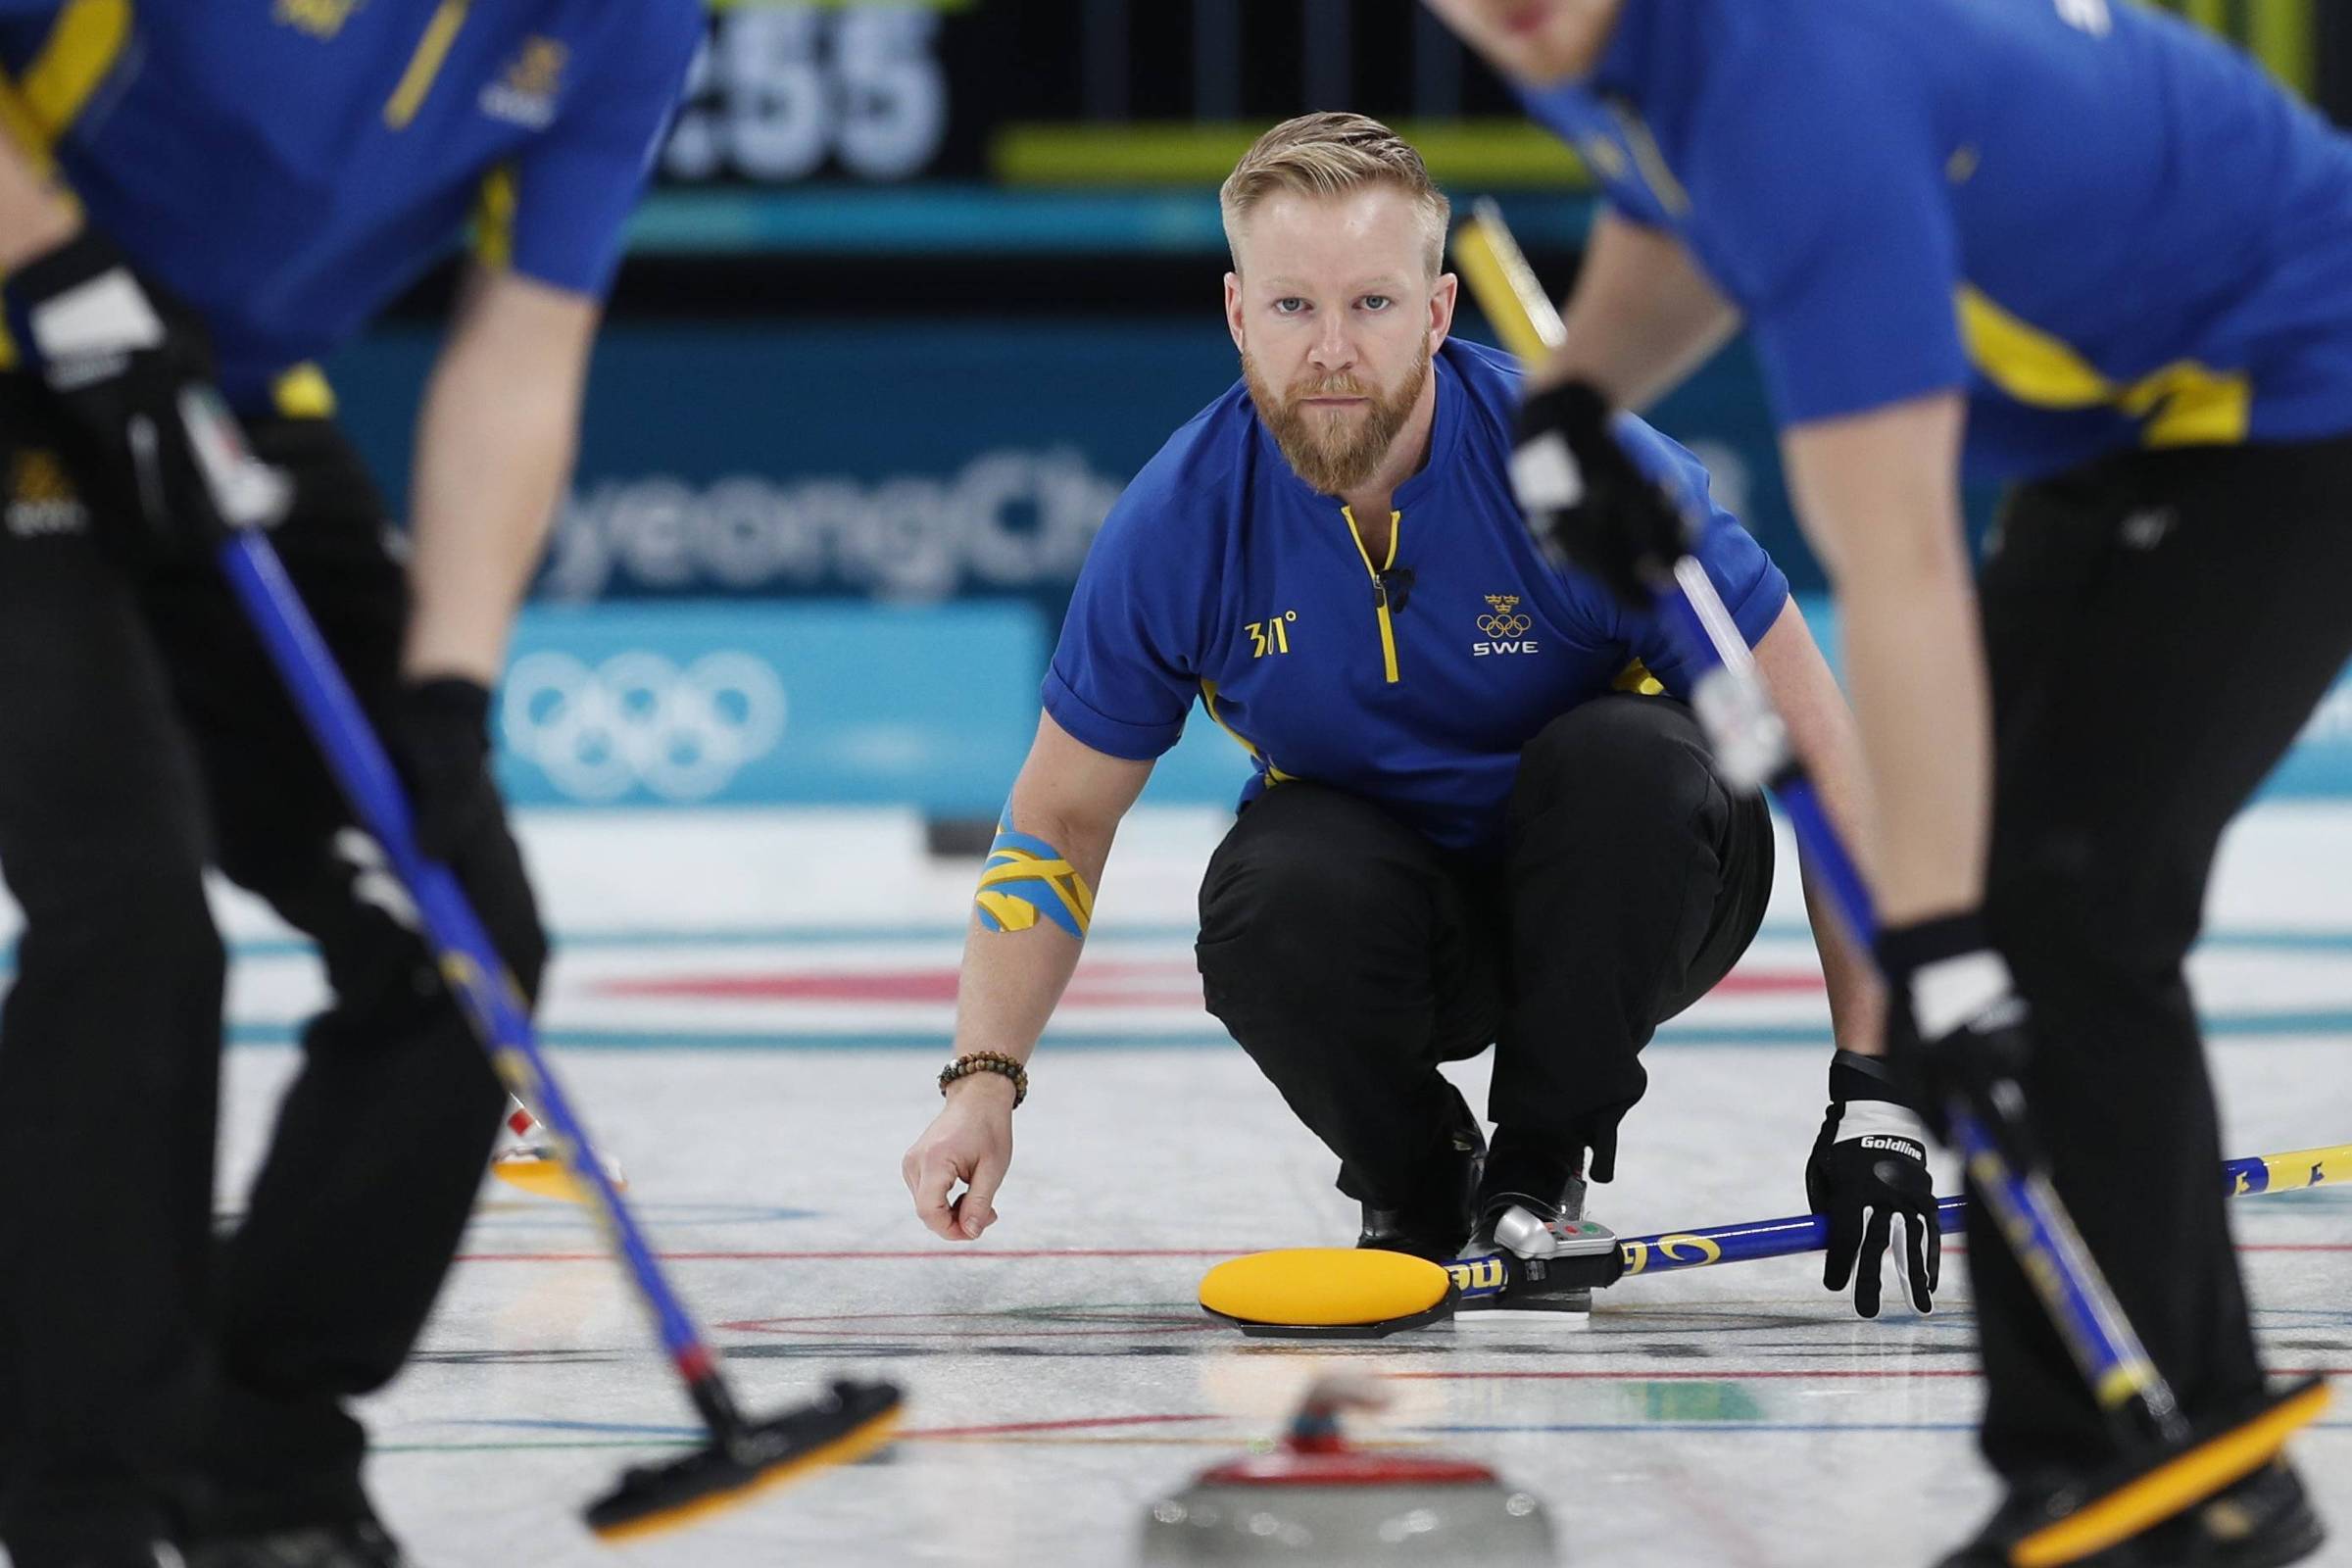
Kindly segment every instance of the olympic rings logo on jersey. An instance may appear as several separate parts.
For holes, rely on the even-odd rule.
[[[768,662],[738,650],[704,655],[682,668],[661,654],[640,650],[615,655],[593,666],[566,653],[539,651],[517,660],[505,682],[501,726],[514,753],[538,765],[558,788],[574,799],[610,802],[639,787],[666,801],[705,801],[724,789],[746,765],[773,751],[784,733],[788,703],[782,680]]]
[[[1485,600],[1492,608],[1493,613],[1479,615],[1476,624],[1488,638],[1497,639],[1523,637],[1533,627],[1529,615],[1514,612],[1522,598],[1516,595],[1487,595]]]

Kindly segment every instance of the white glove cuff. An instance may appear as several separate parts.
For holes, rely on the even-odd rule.
[[[98,355],[110,355],[157,347],[165,341],[165,327],[148,297],[128,271],[119,266],[42,303],[28,314],[28,323],[35,347],[44,360],[54,362]]]
[[[1586,489],[1577,461],[1564,435],[1551,430],[1517,448],[1510,461],[1510,476],[1513,490],[1522,507],[1532,511],[1565,511],[1582,503]]]
[[[1864,1100],[1845,1102],[1839,1106],[1836,1142],[1842,1144],[1868,1138],[1902,1139],[1917,1148],[1913,1157],[1923,1158],[1930,1142],[1929,1132],[1921,1118],[1902,1105],[1888,1101]]]
[[[1911,974],[1908,986],[1913,1019],[1922,1039],[1934,1042],[1986,1015],[2014,996],[2014,984],[2008,967],[1999,955],[1985,948],[1922,965]]]

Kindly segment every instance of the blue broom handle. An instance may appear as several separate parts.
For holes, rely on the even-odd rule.
[[[1823,1215],[1809,1214],[1619,1240],[1627,1276],[1659,1273],[1821,1251],[1829,1245],[1829,1220]],[[1955,1196],[1937,1200],[1938,1231],[1949,1235],[1965,1228],[1968,1200]]]
[[[1956,1099],[1948,1113],[1956,1144],[1993,1215],[2102,1405],[2122,1419],[2124,1405],[2134,1404],[2160,1438],[2184,1438],[2186,1431],[2167,1388],[2132,1333],[2045,1178],[2030,1168],[2021,1176],[1975,1113]],[[1789,755],[1785,734],[1740,635],[1700,565],[1687,551],[1674,567],[1675,581],[1658,585],[1670,632],[1696,672],[1691,698],[1730,781],[1773,785],[1784,797],[1815,875],[1828,886],[1857,943],[1869,948],[1878,927],[1865,883]],[[1565,343],[1566,329],[1490,203],[1471,223],[1485,243],[1456,250],[1474,293],[1523,356],[1541,355]],[[1664,476],[1696,538],[1712,508],[1687,482]],[[2001,1108],[2014,1129],[2020,1116]]]
[[[594,1206],[654,1314],[664,1348],[683,1368],[709,1369],[711,1360],[700,1335],[654,1263],[651,1250],[593,1151],[585,1130],[545,1063],[515,984],[449,867],[422,855],[416,843],[412,812],[391,763],[273,549],[258,528],[239,528],[219,548],[219,562],[361,822],[377,840],[416,906],[445,976],[501,1073],[557,1137],[573,1176],[595,1195]]]
[[[1809,1214],[1620,1239],[1626,1274],[1652,1274],[1820,1251],[1828,1246],[1829,1224],[1825,1215]],[[2352,1144],[2240,1157],[2225,1161],[2219,1171],[2226,1196],[2235,1197],[2288,1192],[2352,1182]],[[1937,1200],[1937,1228],[1946,1235],[1965,1228],[1969,1200],[1955,1195]]]
[[[2042,1170],[2009,1157],[1997,1132],[1965,1097],[1954,1094],[1944,1108],[1952,1143],[1993,1221],[2011,1248],[2102,1408],[2122,1422],[2133,1406],[2154,1437],[2182,1441],[2188,1432],[2172,1390],[2158,1372]],[[1808,865],[1829,889],[1854,941],[1868,949],[1877,935],[1876,913],[1866,883],[1795,757],[1737,625],[1696,557],[1685,554],[1658,595],[1671,632],[1693,670],[1692,703],[1731,784],[1751,790],[1769,782],[1787,805]],[[1998,1107],[2011,1130],[2024,1125],[2024,1105],[2019,1102]],[[1689,515],[1704,516],[1693,496],[1679,497]],[[2015,1099],[2015,1085],[2003,1080],[1994,1092]]]

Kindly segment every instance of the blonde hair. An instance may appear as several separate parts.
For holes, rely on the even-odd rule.
[[[1432,180],[1419,152],[1384,124],[1362,115],[1323,111],[1277,123],[1258,138],[1219,188],[1221,216],[1237,272],[1240,269],[1238,231],[1243,220],[1268,197],[1282,192],[1332,198],[1383,183],[1413,197],[1424,231],[1427,273],[1434,278],[1441,270],[1451,205]]]

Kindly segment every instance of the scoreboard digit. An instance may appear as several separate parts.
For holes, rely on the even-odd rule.
[[[933,172],[950,131],[950,91],[940,54],[942,18],[931,6],[879,4],[816,5],[733,6],[714,15],[710,35],[691,68],[686,95],[660,166],[671,182],[742,181],[781,185],[831,173],[861,181],[893,181]]]

